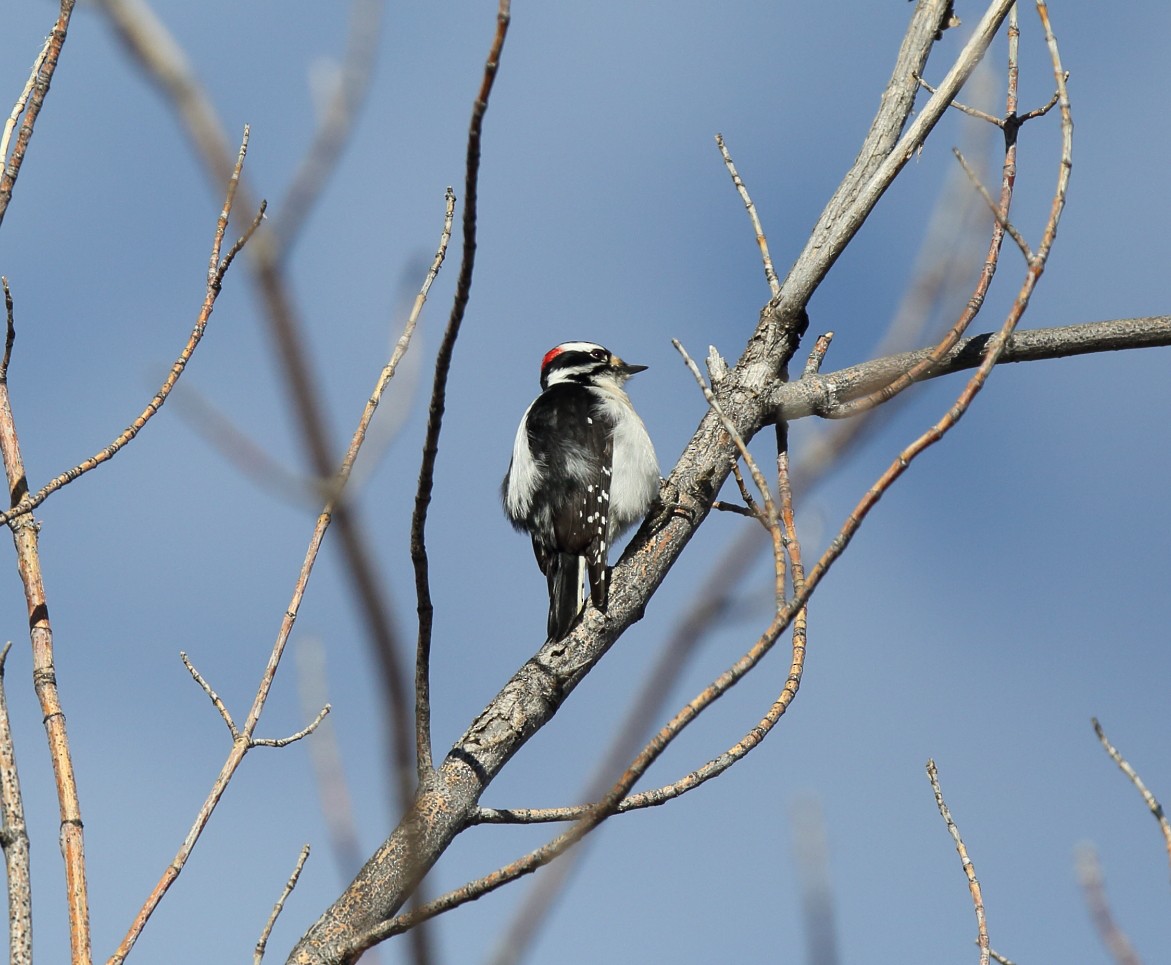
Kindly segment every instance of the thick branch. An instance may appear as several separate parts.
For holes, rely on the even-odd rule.
[[[1121,319],[1050,328],[1016,331],[1009,339],[997,363],[1037,361],[1100,352],[1171,345],[1171,316],[1154,316],[1142,318]],[[922,349],[873,360],[828,374],[807,376],[797,381],[777,385],[772,396],[776,408],[789,420],[815,415],[833,418],[839,406],[889,383],[930,355],[931,349]],[[979,366],[993,333],[985,333],[959,342],[935,367],[921,376],[922,381]]]

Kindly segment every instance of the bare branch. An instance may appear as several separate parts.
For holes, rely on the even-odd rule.
[[[814,345],[807,359],[803,372],[803,377],[815,377],[819,372],[834,336],[834,332],[827,332],[817,338]]]
[[[234,244],[227,255],[221,258],[221,248],[236,194],[247,148],[249,130],[245,128],[235,167],[229,180],[226,198],[217,222],[213,238],[205,296],[194,327],[187,341],[158,391],[135,420],[109,444],[90,458],[55,477],[33,495],[27,495],[5,513],[0,513],[0,522],[5,522],[32,511],[56,491],[111,459],[135,437],[164,405],[185,369],[205,332],[219,294],[224,276],[235,256],[257,229],[264,214],[263,205],[245,232]]]
[[[202,676],[190,661],[186,652],[180,651],[180,658],[194,680],[206,694],[226,724],[233,740],[239,739],[240,734],[234,722],[229,711],[223,701]]]
[[[765,512],[759,516],[770,531],[775,531],[778,517],[776,508],[771,496],[770,488],[742,438],[716,398],[704,381],[698,367],[677,339],[672,339],[672,343],[683,359],[696,381],[707,402],[720,418],[751,474],[764,502]],[[732,469],[738,480],[742,494],[752,510],[754,505],[736,466],[733,462]],[[777,533],[778,552],[781,537]],[[783,562],[781,568],[783,573]]]
[[[10,640],[0,652],[0,820],[0,844],[3,848],[6,872],[10,965],[32,965],[31,880],[29,841],[4,684],[6,659],[11,648]]]
[[[1092,846],[1087,844],[1078,848],[1075,855],[1075,864],[1078,881],[1082,888],[1087,907],[1100,938],[1116,965],[1141,965],[1141,960],[1128,939],[1115,920],[1106,896],[1104,880],[1096,852]]]
[[[811,965],[836,965],[840,962],[834,917],[834,901],[831,888],[829,868],[829,853],[823,809],[814,797],[804,796],[796,801],[791,811],[792,847],[796,872],[800,887],[807,953],[805,960]]]
[[[462,258],[451,313],[437,354],[426,432],[411,524],[410,549],[415,578],[418,616],[415,687],[416,705],[416,772],[421,781],[433,768],[430,729],[429,667],[433,617],[426,538],[427,515],[432,493],[435,466],[446,401],[447,381],[455,346],[469,299],[475,264],[478,203],[478,184],[483,124],[510,21],[510,0],[500,0],[495,34],[484,68],[479,92],[473,106],[466,147]]]
[[[1111,758],[1134,785],[1158,823],[1163,836],[1169,860],[1171,862],[1171,826],[1160,803],[1148,789],[1138,774],[1108,739],[1097,718],[1092,718],[1092,724],[1099,740]]]
[[[766,236],[751,198],[739,174],[727,149],[722,134],[717,134],[715,138],[722,157],[734,184],[744,204],[754,230],[757,244],[760,250],[765,276],[772,296],[776,297],[781,287],[771,259]]]
[[[3,166],[0,176],[0,224],[3,221],[38,118],[51,84],[68,31],[75,0],[60,0],[58,16],[42,50],[35,61],[28,81],[16,103],[0,138],[0,162]],[[22,113],[23,119],[10,155],[8,151],[12,130]]]
[[[793,317],[807,302],[890,184],[923,143],[983,56],[1015,0],[992,0],[934,95],[923,105],[900,138],[900,133],[910,114],[928,51],[951,5],[946,1],[935,4],[925,3],[918,6],[884,95],[882,106],[852,167],[822,213],[803,250],[782,285],[782,289],[762,314],[762,324],[770,329]]]
[[[34,62],[29,76],[21,93],[18,97],[0,135],[0,167],[6,166],[12,137],[21,116],[25,110],[37,81],[53,40],[52,33],[46,37],[42,47]]]
[[[28,514],[8,522],[13,538],[19,575],[23,586],[29,622],[34,687],[39,701],[53,767],[59,808],[61,850],[64,860],[72,965],[89,965],[92,956],[85,865],[83,825],[65,717],[57,685],[52,631],[39,551],[39,524]],[[11,501],[14,505],[27,495],[27,480],[10,398],[8,380],[0,380],[0,447]]]
[[[251,747],[268,747],[281,748],[300,740],[314,732],[331,711],[331,705],[326,703],[311,722],[305,727],[291,735],[283,738],[261,738],[251,739]]]
[[[1171,345],[1171,316],[1140,317],[1051,328],[1014,331],[997,360],[998,364],[1028,362],[1062,358],[1085,354]],[[786,419],[794,420],[812,415],[834,418],[841,413],[843,403],[888,383],[900,373],[907,371],[930,354],[932,349],[921,349],[874,360],[834,372],[778,385],[773,396]],[[922,381],[974,368],[979,365],[993,336],[991,332],[961,341],[932,368],[921,376]]]
[[[291,894],[297,883],[310,853],[310,844],[305,844],[302,848],[294,868],[264,927],[256,944],[253,959],[254,965],[260,965],[266,950],[268,940],[287,899]]]
[[[1015,239],[1020,237],[1008,220],[1016,178],[1017,145],[1015,137],[1005,141],[1000,198],[995,204],[957,150],[956,154],[969,177],[973,179],[985,199],[993,208],[994,222],[984,263],[975,287],[959,317],[928,356],[887,384],[863,397],[844,405],[840,411],[840,415],[852,415],[889,401],[932,369],[960,340],[981,310],[998,266],[1004,232],[1008,231]],[[1009,50],[1006,91],[1006,116],[1014,116],[1018,101],[1017,24],[1015,6],[1009,14]]]
[[[990,949],[982,892],[971,861],[959,831],[944,800],[938,779],[937,769],[934,760],[928,760],[926,767],[937,805],[958,852],[968,884],[974,907],[978,930],[977,943],[980,950],[980,965],[989,965]]]
[[[335,864],[341,876],[347,881],[362,864],[363,854],[345,774],[337,734],[330,719],[326,718],[318,729],[314,740],[308,743],[307,747]],[[328,700],[329,690],[325,647],[319,638],[301,635],[295,657],[300,705],[306,719]]]
[[[368,93],[377,55],[385,6],[384,0],[353,0],[350,6],[347,46],[327,103],[323,106],[313,138],[280,205],[274,233],[283,252],[287,252],[295,240],[349,141],[355,119]]]
[[[0,361],[0,381],[6,382],[13,347],[15,340],[14,305],[7,277],[0,277],[0,285],[4,294],[6,321],[6,333],[3,357]]]
[[[1021,234],[1009,220],[981,182],[976,174],[958,149],[953,149],[953,154],[988,207],[1002,230],[1008,233],[1018,247],[1027,262],[1031,262],[1034,256],[1029,246]]]

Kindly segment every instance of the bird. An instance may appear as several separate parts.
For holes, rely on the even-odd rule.
[[[530,535],[537,563],[547,579],[549,598],[547,629],[549,640],[561,640],[571,629],[583,607],[583,579],[588,576],[591,601],[600,611],[606,611],[609,588],[609,551],[618,537],[647,515],[659,496],[660,469],[650,436],[623,388],[628,379],[648,366],[627,363],[599,343],[569,340],[554,347],[543,356],[540,373],[541,392],[525,411],[516,434],[510,463],[501,488],[504,512],[516,530]]]

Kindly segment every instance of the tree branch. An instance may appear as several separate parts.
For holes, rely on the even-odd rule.
[[[977,943],[980,950],[980,965],[988,965],[990,954],[989,940],[982,891],[972,863],[959,831],[945,802],[939,782],[935,760],[927,761],[926,768],[937,806],[955,845],[968,883],[978,928]]]
[[[1171,826],[1160,803],[1147,787],[1135,770],[1110,741],[1106,735],[1097,718],[1092,718],[1092,725],[1100,742],[1110,757],[1128,778],[1139,792],[1148,808],[1158,823],[1163,837],[1169,860],[1171,860]]]
[[[0,652],[0,816],[2,820],[0,844],[3,848],[6,872],[10,965],[32,965],[31,877],[29,841],[4,685],[6,660],[12,644],[8,641]]]
[[[416,585],[418,624],[415,685],[416,707],[416,769],[420,780],[433,768],[430,729],[429,663],[433,618],[426,539],[427,516],[433,487],[434,470],[445,408],[447,383],[454,350],[469,299],[475,264],[478,205],[478,185],[483,124],[510,20],[509,0],[500,0],[496,30],[484,69],[479,92],[473,106],[466,147],[462,258],[451,312],[437,356],[425,438],[411,523],[410,550]]]
[[[1077,324],[1067,326],[1015,331],[1007,341],[996,364],[1029,362],[1095,353],[1171,345],[1171,314]],[[926,348],[876,359],[827,374],[806,376],[797,381],[779,384],[774,387],[772,398],[784,418],[794,420],[813,415],[832,418],[842,416],[844,404],[891,382],[930,356],[932,349]],[[961,341],[932,368],[921,375],[922,381],[978,367],[994,334],[984,333]]]
[[[28,513],[9,522],[16,551],[18,569],[26,600],[32,655],[34,687],[40,703],[54,774],[59,807],[60,845],[64,863],[72,965],[88,965],[92,959],[83,828],[75,775],[64,713],[57,686],[52,631],[39,551],[39,525]],[[27,494],[27,480],[10,398],[6,371],[0,382],[0,447],[12,505],[17,503]]]
[[[15,106],[0,140],[0,162],[3,166],[0,176],[0,224],[3,221],[38,118],[51,84],[67,34],[75,0],[61,0],[57,18],[42,50],[36,59],[27,84]],[[7,153],[13,127],[22,113],[24,118],[10,154]]]

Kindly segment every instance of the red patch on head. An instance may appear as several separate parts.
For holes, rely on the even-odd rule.
[[[549,365],[563,350],[561,346],[557,346],[546,353],[542,360],[541,368],[542,373]]]

